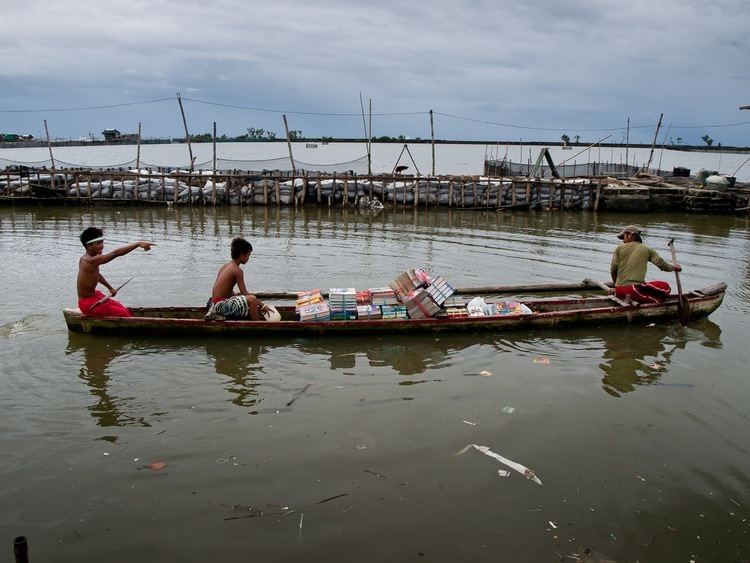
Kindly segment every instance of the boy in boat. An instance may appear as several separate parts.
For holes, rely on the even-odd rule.
[[[219,269],[213,288],[210,308],[204,318],[207,320],[232,319],[266,320],[264,313],[269,313],[269,307],[248,292],[244,280],[244,274],[241,266],[248,262],[252,251],[252,246],[245,238],[237,237],[231,243],[231,260]],[[238,293],[233,292],[235,285],[238,289]]]
[[[147,252],[155,243],[144,241],[135,242],[118,248],[104,255],[104,240],[102,228],[90,227],[81,232],[80,240],[85,249],[85,253],[79,260],[79,268],[77,280],[78,307],[84,315],[95,316],[131,317],[131,312],[124,306],[113,298],[118,293],[98,270],[100,266],[109,262],[115,258],[129,253],[137,248],[142,248]],[[105,298],[104,294],[96,289],[99,282],[109,290],[110,296]]]
[[[628,225],[616,236],[623,241],[616,249],[613,255],[611,265],[611,275],[615,286],[614,292],[617,297],[639,303],[661,303],[669,296],[671,289],[667,282],[659,280],[645,281],[648,262],[654,263],[661,271],[675,271],[680,272],[683,268],[678,264],[672,265],[661,258],[659,254],[642,243],[641,230],[634,225]]]

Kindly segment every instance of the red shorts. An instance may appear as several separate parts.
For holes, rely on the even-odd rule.
[[[641,284],[636,284],[624,286],[616,286],[615,293],[618,298],[623,299],[628,296],[635,302],[640,303],[661,303],[670,295],[671,289],[669,283],[659,280],[654,281],[648,281]]]
[[[82,313],[87,316],[106,317],[131,317],[132,313],[123,305],[114,299],[110,298],[92,310],[90,309],[99,301],[105,297],[103,293],[97,290],[93,296],[86,298],[78,299],[78,306]]]

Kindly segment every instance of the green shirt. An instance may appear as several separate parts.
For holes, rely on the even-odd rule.
[[[658,253],[641,243],[633,241],[621,244],[617,247],[614,253],[611,264],[611,273],[616,286],[623,286],[644,283],[648,261],[657,266],[661,271],[673,271],[674,267],[660,257]]]

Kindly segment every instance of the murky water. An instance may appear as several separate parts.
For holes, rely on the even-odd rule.
[[[0,536],[9,555],[14,536],[28,536],[31,561],[237,560],[404,561],[557,561],[586,547],[620,561],[728,561],[750,558],[750,462],[747,316],[750,312],[750,224],[747,218],[685,215],[499,214],[494,212],[386,210],[378,214],[325,208],[184,210],[95,208],[90,210],[0,207],[1,296],[0,323]],[[383,285],[408,267],[422,266],[460,286],[606,279],[617,228],[634,221],[646,228],[648,243],[667,256],[667,240],[674,235],[687,289],[724,281],[730,286],[724,304],[711,318],[688,326],[597,327],[497,334],[301,339],[191,339],[98,337],[68,334],[60,310],[74,304],[79,231],[92,223],[105,226],[108,248],[143,237],[159,243],[151,253],[135,252],[102,268],[113,285],[135,275],[119,297],[127,305],[204,304],[219,265],[227,260],[230,237],[245,234],[256,247],[246,273],[253,289],[276,290]],[[469,444],[477,444],[536,471],[541,487],[520,475],[472,448],[457,456]]]

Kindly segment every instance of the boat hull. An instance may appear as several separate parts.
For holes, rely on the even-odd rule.
[[[203,317],[204,309],[199,307],[131,308],[134,316],[128,318],[83,316],[79,309],[65,309],[63,313],[69,330],[73,332],[93,334],[182,335],[231,335],[267,337],[273,335],[307,336],[342,335],[354,336],[373,333],[463,332],[498,331],[608,324],[614,323],[625,324],[669,321],[678,319],[678,302],[676,294],[662,304],[619,306],[607,297],[533,300],[523,300],[535,312],[528,314],[481,317],[381,320],[302,322],[294,320],[294,306],[277,306],[283,320],[275,322],[240,320],[205,321]],[[691,321],[706,317],[721,305],[727,286],[721,283],[688,294]]]

